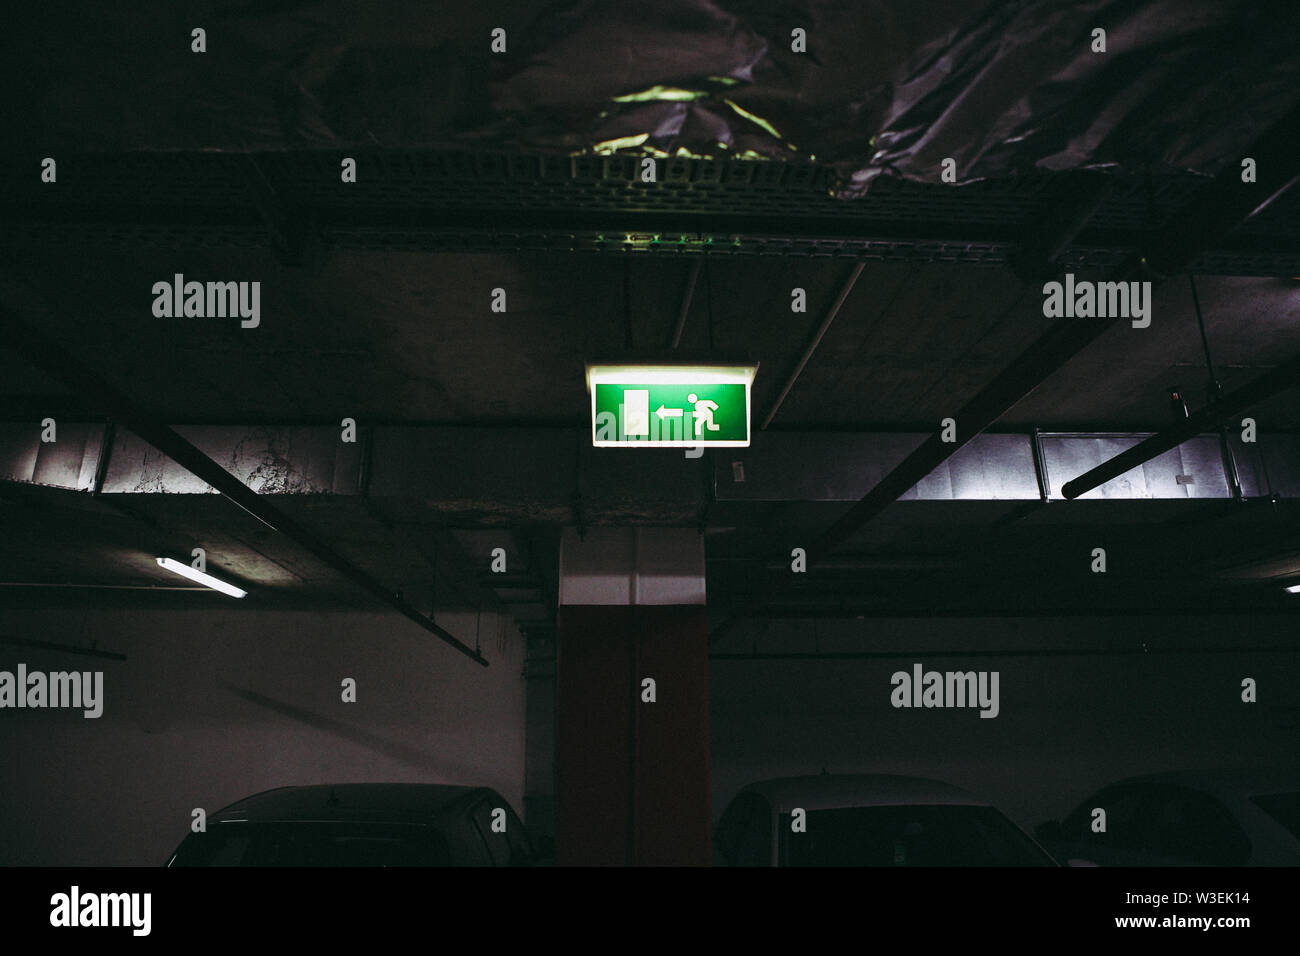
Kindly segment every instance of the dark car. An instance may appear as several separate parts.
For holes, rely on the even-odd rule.
[[[209,816],[205,832],[190,833],[173,854],[167,866],[365,867],[374,866],[516,866],[543,863],[542,854],[509,804],[495,790],[479,787],[415,784],[344,784],[277,788],[247,797]]]
[[[1300,774],[1294,771],[1208,770],[1164,773],[1126,779],[1107,786],[1082,803],[1063,822],[1047,821],[1035,830],[1040,841],[1060,859],[1078,865],[1129,866],[1293,866],[1300,864]],[[1105,830],[1099,830],[1097,809],[1105,810]]]
[[[1056,866],[1056,862],[1015,824],[990,804],[956,787],[926,779],[888,775],[826,775],[767,780],[744,787],[720,818],[715,831],[715,863],[726,865],[755,866]]]

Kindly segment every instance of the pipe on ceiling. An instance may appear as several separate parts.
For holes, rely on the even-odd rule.
[[[82,391],[101,402],[113,420],[132,431],[273,530],[285,535],[356,585],[479,664],[489,666],[481,654],[446,631],[376,579],[334,550],[331,546],[240,481],[169,426],[158,422],[153,416],[56,343],[30,327],[8,308],[0,308],[0,332],[9,343],[21,349],[34,361],[78,391]]]
[[[1051,375],[1122,319],[1061,319],[954,415],[958,431],[955,442],[943,442],[936,431],[820,536],[810,560],[839,546],[979,433],[984,431]],[[1242,183],[1240,167],[1230,162],[1203,191],[1175,214],[1157,234],[1145,256],[1135,257],[1109,278],[1118,281],[1149,280],[1156,282],[1186,269],[1207,244],[1259,212],[1300,179],[1294,143],[1300,140],[1300,104],[1242,154],[1256,159],[1258,182]]]
[[[1225,419],[1297,384],[1300,380],[1300,356],[1265,374],[1242,388],[1219,399],[1208,407],[1184,419],[1172,428],[1152,436],[1064,484],[1061,493],[1066,499],[1074,499],[1173,448],[1204,431],[1217,430]]]
[[[682,337],[702,264],[702,260],[697,258],[692,263],[677,322],[670,343],[672,349],[678,349]]]
[[[802,372],[821,342],[856,283],[866,264],[865,260],[857,263],[827,314],[811,338],[805,350],[782,387],[762,423],[761,428],[767,429]]]

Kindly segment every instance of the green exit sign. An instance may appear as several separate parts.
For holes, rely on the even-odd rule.
[[[756,366],[592,365],[587,367],[587,384],[591,395],[593,445],[597,447],[747,447],[750,443],[750,392]]]

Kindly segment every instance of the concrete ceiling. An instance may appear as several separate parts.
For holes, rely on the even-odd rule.
[[[1258,500],[1238,507],[1203,490],[1174,501],[901,500],[844,541],[842,564],[825,566],[796,589],[778,589],[790,548],[810,544],[864,493],[859,478],[892,467],[852,437],[932,432],[1040,340],[1051,323],[1043,316],[1041,281],[1015,259],[1027,218],[1067,196],[1078,181],[1039,176],[1032,189],[997,183],[941,192],[881,186],[862,214],[821,215],[814,223],[782,195],[802,195],[790,184],[734,187],[731,194],[703,188],[683,207],[694,225],[748,196],[755,215],[730,246],[711,233],[691,255],[651,250],[656,240],[604,234],[607,224],[644,215],[636,197],[567,214],[579,249],[611,245],[618,252],[577,252],[554,227],[537,248],[446,251],[454,239],[537,227],[551,214],[482,207],[483,227],[458,206],[457,219],[426,248],[436,208],[422,209],[424,234],[383,220],[392,208],[333,210],[335,240],[320,246],[253,219],[227,232],[173,197],[163,207],[97,205],[86,184],[51,221],[21,211],[7,241],[5,303],[104,383],[38,368],[27,352],[0,340],[0,430],[8,423],[22,436],[44,418],[94,424],[115,418],[105,387],[124,393],[162,424],[230,426],[255,444],[287,426],[336,426],[350,416],[364,428],[410,427],[379,444],[373,487],[257,486],[358,570],[420,610],[504,605],[530,627],[546,627],[554,608],[556,544],[562,526],[697,526],[707,538],[711,603],[718,613],[1281,606],[1279,581],[1300,574],[1300,521],[1276,488],[1290,489],[1300,405],[1293,390],[1250,406],[1261,430],[1281,443],[1261,445],[1249,494]],[[1,494],[0,602],[147,601],[201,607],[223,599],[158,586],[174,585],[151,561],[207,548],[212,567],[251,587],[246,605],[370,606],[373,597],[289,539],[202,488],[163,487],[138,451],[141,481],[115,484],[100,495],[53,489],[28,475]],[[760,363],[753,404],[761,422],[859,261],[862,274],[746,461],[778,476],[771,501],[729,486],[733,457],[691,460],[673,452],[566,451],[589,420],[583,362],[632,353],[662,358],[700,263],[679,355],[743,356]],[[1156,287],[1150,328],[1112,327],[1049,375],[997,421],[998,430],[1157,432],[1172,423],[1167,388],[1179,386],[1194,410],[1204,404],[1208,375],[1187,279],[1184,275]],[[1300,355],[1299,284],[1256,250],[1273,236],[1297,254],[1292,219],[1278,205],[1217,249],[1218,260],[1254,274],[1196,277],[1213,364],[1228,393]],[[155,318],[152,286],[177,274],[199,280],[261,282],[261,325],[244,330],[237,319]],[[1113,199],[1056,263],[1097,279],[1141,242],[1140,192]],[[348,217],[383,213],[377,231],[392,240],[336,241]],[[482,535],[509,535],[509,576],[493,580]],[[800,255],[740,255],[774,228]],[[1167,209],[1196,204],[1200,183],[1159,187]],[[1112,570],[1104,581],[1088,573],[1092,546],[1112,549]],[[583,183],[574,195],[626,192],[627,182],[608,177]],[[465,430],[450,450],[419,430],[446,426]],[[452,180],[420,201],[449,202]],[[804,289],[807,311],[791,311],[792,289]],[[493,289],[506,291],[506,312],[492,311]]]
[[[168,422],[326,423],[348,416],[374,423],[581,425],[588,415],[582,362],[625,351],[625,300],[635,349],[663,350],[678,316],[691,266],[683,261],[546,254],[331,253],[309,268],[291,268],[255,250],[168,254],[109,249],[95,254],[44,255],[31,264],[30,281],[62,309],[58,324],[48,329],[111,382],[148,402]],[[1002,268],[918,263],[869,263],[772,424],[778,429],[928,429],[955,411],[1045,330],[1041,291]],[[1203,404],[1208,376],[1186,279],[1157,287],[1150,329],[1117,327],[1095,342],[1019,404],[1003,421],[1009,427],[1155,430],[1170,422],[1167,386],[1183,387],[1193,407]],[[754,406],[767,410],[852,268],[832,260],[718,258],[698,282],[682,341],[684,350],[714,349],[759,360]],[[1300,282],[1277,278],[1205,276],[1197,284],[1216,371],[1228,392],[1300,353]],[[262,324],[254,330],[221,319],[157,319],[150,313],[152,284],[176,274],[202,280],[256,279],[262,283]],[[68,389],[0,347],[0,400],[13,416],[57,411],[66,403],[95,417],[93,397],[68,398]],[[1268,430],[1300,428],[1300,403],[1285,395],[1256,410]],[[807,290],[808,312],[790,311],[793,288]],[[507,312],[491,311],[492,289],[506,290]]]

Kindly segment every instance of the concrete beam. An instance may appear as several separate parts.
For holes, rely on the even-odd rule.
[[[856,501],[928,437],[922,433],[760,433],[749,448],[723,450],[697,460],[673,450],[594,449],[583,428],[381,427],[360,431],[358,443],[344,443],[335,427],[177,426],[176,431],[258,495],[327,495],[419,499],[436,509],[479,513],[486,522],[515,523],[522,512],[538,524],[571,524],[573,496],[579,491],[588,512],[631,521],[674,513],[693,515],[702,502],[701,469],[711,469],[718,502]],[[904,501],[1037,500],[1040,496],[1030,434],[999,433],[978,435],[899,498]],[[40,423],[0,423],[0,480],[84,492],[91,492],[103,452],[103,425],[58,422],[56,443],[42,443]],[[1216,435],[1198,435],[1088,492],[1084,498],[1121,499],[1230,498]],[[119,428],[114,434],[100,492],[106,495],[214,493],[214,488],[131,432]],[[1233,440],[1246,496],[1300,497],[1300,434],[1261,434],[1255,444]],[[1050,498],[1061,499],[1063,483],[1148,438],[1150,433],[1044,433],[1039,438]]]

